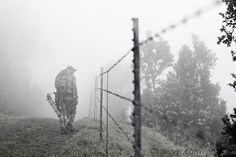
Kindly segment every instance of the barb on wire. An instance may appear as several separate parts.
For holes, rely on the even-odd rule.
[[[155,34],[153,35],[155,36],[150,37],[143,41],[139,43],[139,45],[143,45],[153,40],[155,39],[153,38],[157,38],[169,31],[174,29],[181,25],[185,24],[191,20],[202,15],[202,14],[207,12],[214,8],[215,7],[220,5],[221,3],[221,1],[219,0],[215,0],[214,2],[207,6],[203,8],[197,10],[191,14],[185,17],[179,21],[175,22],[177,23],[172,24],[167,27],[163,29],[159,32]]]
[[[113,69],[115,67],[125,58],[130,54],[131,51],[132,53],[132,49],[131,49],[125,53],[119,60],[115,63],[106,71],[102,73],[97,77],[99,77],[107,73]]]

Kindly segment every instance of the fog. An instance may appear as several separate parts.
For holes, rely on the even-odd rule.
[[[51,117],[57,117],[45,99],[46,94],[55,91],[54,82],[57,73],[69,65],[71,65],[77,69],[76,73],[79,99],[79,103],[77,107],[77,119],[88,115],[90,96],[91,92],[93,92],[95,76],[99,74],[101,66],[108,67],[132,47],[132,23],[131,19],[134,17],[139,17],[140,33],[140,40],[145,39],[146,31],[158,32],[163,28],[181,19],[199,8],[210,4],[213,0],[187,0],[171,1],[152,0],[148,1],[122,0],[118,1],[104,0],[97,1],[93,0],[80,1],[76,0],[43,0],[39,1],[31,0],[0,0],[0,49],[1,81],[5,84],[1,86],[2,92],[7,84],[13,87],[7,87],[11,93],[12,103],[20,102],[17,107],[22,109],[26,104],[26,110],[33,110],[29,112],[38,116]],[[191,37],[192,33],[197,34],[216,55],[218,58],[217,63],[212,73],[212,80],[219,83],[221,87],[221,97],[227,101],[227,106],[229,113],[234,106],[236,99],[234,91],[227,85],[232,79],[230,75],[233,71],[234,64],[231,60],[229,50],[223,45],[220,46],[216,44],[218,35],[220,35],[221,17],[217,14],[225,8],[221,6],[214,9],[200,17],[163,35],[163,38],[169,42],[172,54],[174,54],[176,58],[181,45],[186,44],[191,45]],[[131,65],[131,57],[123,61],[126,65]],[[111,80],[110,83],[117,84]]]

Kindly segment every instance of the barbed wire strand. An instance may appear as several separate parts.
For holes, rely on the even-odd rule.
[[[141,151],[136,145],[132,139],[131,141],[131,139],[124,130],[114,118],[107,110],[102,104],[103,111],[104,110],[106,113],[111,119],[119,129],[124,135],[127,139],[127,140],[131,142],[131,144],[134,144],[135,145],[135,149],[136,149],[140,152]]]
[[[131,49],[128,51],[116,62],[106,71],[102,73],[97,77],[99,77],[109,72],[114,68],[125,58],[130,54],[130,51],[131,53],[133,49]]]
[[[122,128],[122,127],[119,126],[118,122],[116,122],[114,118],[112,116],[102,104],[103,111],[104,110],[106,113],[118,127],[126,137],[129,141],[133,142],[128,136]],[[108,91],[104,89],[103,89],[103,91]],[[98,97],[97,100],[98,101],[99,101]],[[109,90],[108,94],[110,92]],[[129,99],[128,97],[127,100]],[[100,89],[99,87],[98,89]],[[111,93],[112,93],[112,92],[111,91]],[[131,99],[130,98],[130,100],[131,100]],[[103,122],[102,121],[102,123],[103,123]]]
[[[129,141],[133,142],[124,130],[113,117],[102,104],[102,107],[106,113],[116,125],[121,131]]]
[[[104,89],[98,88],[98,89],[108,93],[112,95],[120,98],[121,99],[125,100],[129,102],[133,102],[135,101],[131,99],[120,95],[118,94]],[[153,110],[147,107],[147,104],[143,103],[140,103],[140,104],[142,108],[143,109],[153,114],[154,114]],[[135,103],[138,104],[138,102]]]
[[[108,93],[115,96],[130,102],[132,102],[134,101],[130,98],[125,97],[111,91],[105,90],[106,89],[96,88],[98,89]]]
[[[167,33],[169,31],[177,28],[178,26],[183,25],[190,21],[191,20],[192,20],[200,16],[204,13],[205,13],[218,6],[222,3],[221,2],[220,0],[215,0],[214,2],[207,6],[203,8],[197,10],[191,14],[185,17],[179,21],[176,22],[163,29],[159,32],[154,34],[154,35],[139,43],[139,45],[144,45],[151,41],[152,41],[156,38],[158,38],[163,34]]]
[[[129,141],[133,144],[134,144],[134,143],[125,132],[121,126],[120,127],[117,121],[116,123],[116,121],[112,116],[102,104],[103,111],[104,109],[107,115],[108,113],[108,115],[116,125],[121,131]],[[102,120],[102,124],[105,126],[104,122]],[[111,137],[109,134],[108,136],[111,138]],[[100,100],[98,99],[97,99],[98,101]],[[137,145],[136,148],[138,148]],[[138,151],[140,151],[139,148]]]
[[[112,117],[110,113],[109,114],[105,107],[102,105],[103,111],[104,109],[106,113],[108,113],[109,117],[112,119],[112,120],[122,132],[131,143],[133,143],[133,142],[125,132],[123,128],[120,126],[119,127],[119,123],[115,121],[117,120],[114,119],[114,117]],[[105,129],[105,125],[103,121],[102,122],[102,123]],[[112,138],[108,133],[108,135],[110,138],[111,141],[112,139]],[[99,114],[97,109],[96,112],[98,114]],[[99,107],[97,105],[96,103],[96,107]]]

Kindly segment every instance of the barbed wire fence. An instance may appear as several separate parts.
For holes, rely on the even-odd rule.
[[[216,1],[212,1],[214,2],[202,8],[196,10],[196,11],[189,15],[184,17],[180,20],[164,28],[159,32],[156,33],[152,36],[147,38],[147,39],[140,42],[140,46],[144,45],[151,41],[152,41],[157,38],[161,37],[161,35],[165,34],[170,31],[175,29],[182,25],[184,25],[191,21],[191,20],[195,19],[208,12],[220,5],[221,5],[221,0],[214,0]]]
[[[108,156],[109,152],[108,146],[109,142],[109,132],[108,134],[109,128],[109,123],[108,119],[110,118],[110,119],[124,136],[130,143],[133,143],[132,138],[128,134],[122,127],[115,119],[111,114],[109,111],[109,106],[108,108],[109,100],[109,93],[105,91],[109,91],[109,73],[120,63],[132,52],[132,48],[131,50],[129,50],[116,62],[109,68],[105,71],[101,70],[101,72],[96,78],[96,79],[100,79],[101,82],[100,83],[99,88],[98,85],[95,92],[99,91],[100,95],[101,95],[100,99],[96,99],[99,101],[100,109],[100,119],[102,119],[102,112],[104,111],[106,115],[106,126],[105,130],[106,136],[105,134],[106,152],[106,156]],[[102,96],[104,91],[106,94],[106,106],[103,105],[103,100]],[[102,83],[104,78],[106,78],[106,89],[103,89],[103,83]],[[101,124],[100,127],[100,135],[101,135],[103,131]],[[102,135],[101,140],[104,140],[103,135]],[[107,77],[104,77],[105,76]]]
[[[133,41],[135,46],[131,49],[130,49],[119,59],[109,68],[105,71],[101,70],[101,73],[96,77],[94,93],[94,119],[99,118],[95,116],[96,108],[100,108],[98,113],[100,121],[100,130],[99,128],[101,142],[103,139],[103,127],[106,127],[106,139],[105,137],[106,143],[106,157],[108,157],[109,151],[109,131],[108,133],[109,127],[108,118],[112,119],[111,120],[117,127],[126,138],[130,142],[133,144],[134,152],[134,157],[142,157],[141,136],[141,109],[146,110],[149,114],[154,114],[153,110],[148,108],[145,103],[141,103],[140,94],[140,78],[139,74],[140,70],[140,63],[139,59],[140,55],[139,48],[154,40],[164,34],[179,27],[179,26],[184,25],[190,21],[197,18],[215,8],[221,4],[221,0],[215,0],[214,2],[207,6],[196,10],[196,11],[191,14],[172,24],[163,29],[159,32],[156,33],[152,36],[140,42],[139,41],[138,23],[138,19],[133,19],[133,29],[134,37]],[[129,98],[113,92],[109,90],[109,72],[111,71],[127,57],[131,52],[134,52],[133,61],[134,64],[132,72],[134,73],[134,89],[133,93],[134,95],[134,99]],[[129,136],[127,132],[122,128],[118,121],[116,121],[109,111],[109,94],[134,104],[134,107],[132,115],[132,124],[134,128],[134,132],[133,139]],[[106,94],[106,108],[103,104],[103,92],[107,93]],[[102,116],[103,110],[106,115],[106,126],[103,121]],[[103,88],[103,78],[106,74],[106,89]],[[97,93],[99,89],[100,95],[100,99],[97,98]],[[98,81],[100,78],[100,84],[98,89]],[[97,105],[99,101],[99,106]],[[92,113],[89,114],[92,115]]]
[[[89,109],[88,117],[90,118],[94,118],[92,119],[96,120],[98,116],[98,111],[97,104],[98,100],[97,96],[97,92],[94,92],[90,94],[90,98],[89,103],[90,104]],[[94,90],[95,91],[96,91],[97,85],[97,77],[95,77]]]

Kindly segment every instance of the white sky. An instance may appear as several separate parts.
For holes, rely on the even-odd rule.
[[[213,0],[181,0],[175,1],[153,0],[83,0],[42,0],[38,1],[34,0],[0,0],[0,13],[4,17],[0,28],[4,31],[11,30],[12,36],[17,40],[33,36],[36,44],[32,49],[29,66],[32,71],[34,79],[34,83],[41,87],[45,93],[54,91],[54,81],[55,77],[59,71],[69,65],[71,65],[78,69],[76,75],[78,80],[79,104],[77,113],[79,117],[86,116],[89,108],[89,96],[93,87],[95,75],[99,73],[100,67],[111,63],[116,60],[132,47],[132,17],[139,17],[140,39],[144,39],[147,31],[158,32],[163,28],[181,19],[199,8],[210,4]],[[223,46],[216,45],[218,35],[220,34],[219,30],[221,26],[221,19],[217,12],[225,8],[221,6],[188,23],[187,24],[169,32],[163,36],[170,43],[172,52],[176,56],[182,44],[187,44],[191,46],[191,34],[196,33],[204,41],[211,50],[217,54],[218,60],[212,78],[214,82],[219,82],[222,88],[221,95],[227,102],[228,108],[233,109],[236,99],[234,91],[226,85],[232,80],[230,74],[233,70],[234,64],[231,59],[228,49]],[[26,45],[31,43],[25,43]]]

